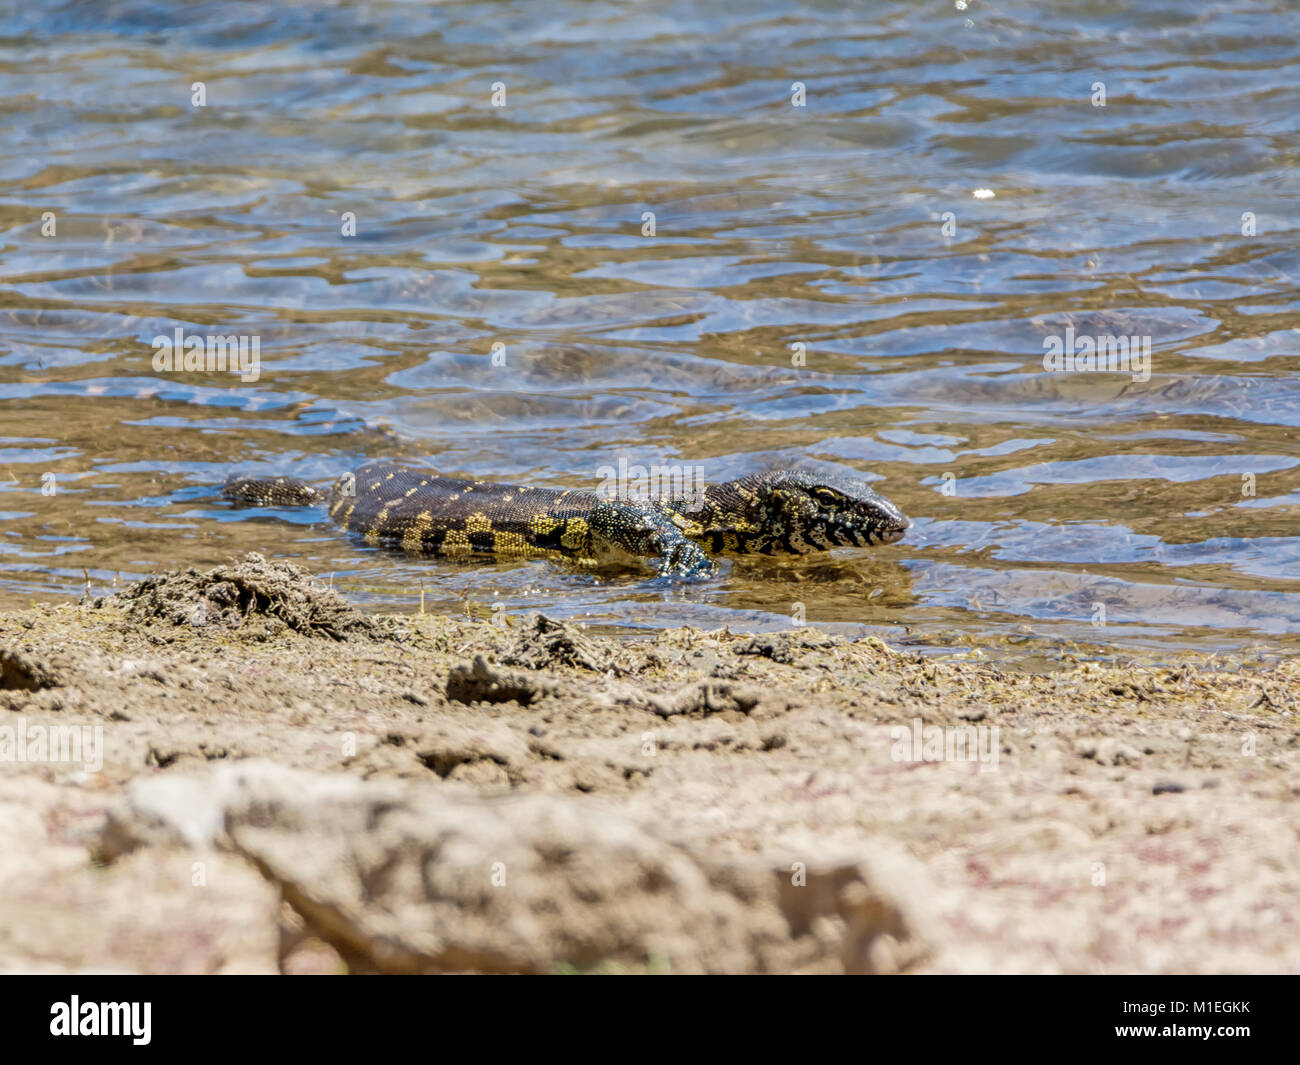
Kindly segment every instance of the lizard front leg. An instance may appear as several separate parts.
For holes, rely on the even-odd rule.
[[[697,580],[711,576],[717,567],[699,545],[685,535],[668,514],[657,508],[622,502],[604,504],[592,520],[593,531],[618,548],[636,555],[656,560],[659,577],[674,579]]]

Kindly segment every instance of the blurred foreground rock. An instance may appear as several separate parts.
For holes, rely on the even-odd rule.
[[[251,861],[302,920],[306,933],[332,946],[355,972],[535,972],[600,969],[685,972],[902,972],[929,954],[922,903],[929,893],[919,865],[890,847],[830,858],[802,857],[746,864],[715,862],[628,816],[561,797],[533,794],[487,799],[445,796],[435,786],[312,773],[261,761],[244,761],[193,774],[142,778],[130,784],[127,801],[109,814],[98,842],[99,857],[113,862],[146,846],[216,848]]]

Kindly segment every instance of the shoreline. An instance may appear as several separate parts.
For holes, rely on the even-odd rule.
[[[894,650],[879,640],[826,636],[812,627],[755,635],[682,628],[614,638],[534,615],[502,624],[432,615],[364,615],[293,565],[249,557],[227,566],[149,578],[114,598],[0,614],[0,730],[81,726],[103,730],[102,767],[0,758],[1,852],[0,969],[55,972],[576,971],[1179,972],[1300,971],[1300,786],[1300,662],[1119,667],[1088,662],[1040,673]]]

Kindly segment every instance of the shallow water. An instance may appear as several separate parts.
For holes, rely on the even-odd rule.
[[[208,566],[244,549],[299,559],[373,607],[483,612],[537,608],[616,629],[680,623],[785,628],[793,618],[905,642],[983,647],[998,655],[1050,654],[1079,640],[1132,654],[1293,650],[1300,641],[1300,187],[1297,164],[1300,10],[1288,2],[871,4],[554,2],[457,4],[57,2],[0,7],[0,606],[103,589],[164,564]],[[594,489],[603,465],[685,465],[713,482],[771,466],[811,463],[866,473],[915,520],[904,544],[785,562],[737,560],[707,585],[662,589],[634,574],[610,580],[541,561],[474,567],[373,550],[322,525],[320,512],[230,510],[216,492],[231,469],[328,479],[366,458],[392,456],[475,477]],[[154,336],[187,334],[258,337],[261,374],[154,369]],[[1150,343],[1150,362],[1112,373],[1047,370],[1044,345],[1110,336]]]

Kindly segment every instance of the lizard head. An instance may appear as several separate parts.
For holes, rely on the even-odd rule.
[[[814,470],[786,470],[754,474],[733,483],[742,495],[750,497],[750,511],[762,514],[758,523],[771,537],[769,552],[802,554],[842,546],[866,547],[899,541],[911,523],[895,504],[875,492],[865,480],[837,473]]]

